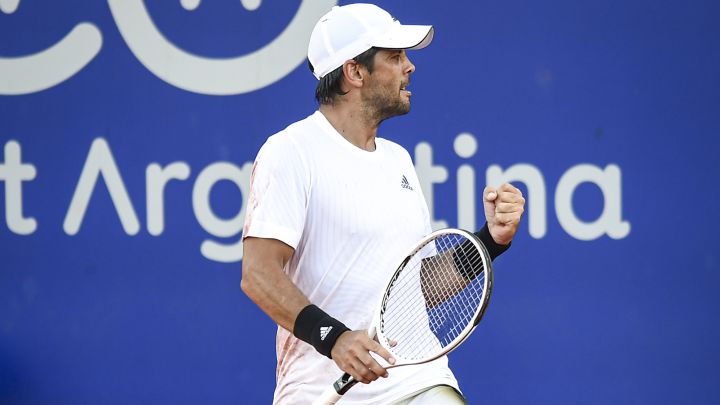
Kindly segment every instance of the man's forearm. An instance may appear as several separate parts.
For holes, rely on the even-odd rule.
[[[257,271],[246,272],[244,267],[244,273],[241,284],[242,289],[255,304],[280,326],[290,331],[293,331],[294,323],[300,311],[311,303],[302,293],[288,278],[281,269],[279,274],[269,269],[264,269],[260,276]]]
[[[294,252],[291,247],[275,239],[246,238],[244,248],[243,273],[241,288],[258,306],[280,326],[291,332],[298,338],[313,346],[321,354],[330,357],[333,346],[342,333],[349,330],[344,324],[310,303],[308,299],[292,282],[283,270]]]
[[[241,288],[250,299],[274,321],[280,326],[292,332],[296,318],[299,312],[310,303],[308,299],[291,281],[283,270],[285,265],[292,255],[294,251],[291,247],[279,241],[270,239],[248,238],[244,241],[244,252]]]

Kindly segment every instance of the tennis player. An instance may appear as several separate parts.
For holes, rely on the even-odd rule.
[[[410,112],[411,99],[410,76],[416,70],[405,50],[424,48],[431,43],[435,29],[428,25],[403,25],[381,8],[369,4],[352,4],[334,8],[318,21],[311,35],[308,51],[309,67],[319,81],[316,92],[319,108],[314,114],[269,137],[256,156],[243,235],[244,247],[242,290],[278,324],[275,404],[309,404],[337,379],[341,369],[363,383],[350,390],[342,399],[343,404],[465,404],[446,357],[422,365],[402,367],[388,371],[380,364],[395,362],[388,352],[366,335],[376,301],[383,292],[385,281],[409,248],[431,231],[429,214],[411,158],[402,146],[377,136],[378,127],[385,119]],[[518,227],[525,203],[520,191],[507,183],[497,189],[486,187],[482,196],[487,223],[478,233],[493,258],[507,249]]]

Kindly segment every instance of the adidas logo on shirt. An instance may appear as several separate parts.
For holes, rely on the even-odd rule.
[[[320,329],[320,333],[321,341],[325,341],[324,340],[332,329],[334,327],[330,326],[325,326],[327,327],[321,327]]]
[[[405,175],[403,175],[401,181],[401,187],[407,189],[411,191],[413,191],[413,189],[410,185]]]

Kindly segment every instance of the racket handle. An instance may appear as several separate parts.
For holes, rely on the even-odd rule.
[[[329,387],[318,397],[312,402],[312,405],[329,405],[336,404],[342,397],[342,395],[338,394],[333,387]]]
[[[317,398],[313,401],[312,405],[329,405],[336,404],[349,389],[355,385],[358,381],[353,378],[349,373],[345,373],[335,382],[333,386],[328,388]]]

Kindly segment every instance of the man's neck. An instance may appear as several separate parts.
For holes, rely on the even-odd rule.
[[[368,151],[375,151],[375,140],[379,123],[370,118],[365,114],[363,114],[363,109],[353,108],[347,103],[340,103],[333,105],[324,104],[320,106],[319,110],[336,130],[349,142],[359,148]]]

